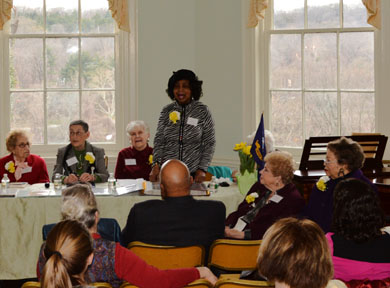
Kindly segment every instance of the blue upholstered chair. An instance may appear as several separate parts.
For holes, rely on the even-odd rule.
[[[98,227],[97,228],[98,232],[101,236],[104,239],[116,242],[121,242],[121,231],[120,227],[118,223],[115,219],[111,218],[101,218],[98,223]],[[44,242],[47,238],[47,235],[56,224],[57,223],[52,223],[54,224],[47,224],[42,227],[42,234]]]

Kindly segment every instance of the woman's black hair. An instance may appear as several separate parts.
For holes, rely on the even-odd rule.
[[[173,72],[173,74],[169,79],[168,83],[168,87],[166,90],[166,92],[171,99],[174,100],[174,97],[173,90],[176,83],[181,80],[188,80],[189,82],[190,87],[191,91],[191,97],[195,100],[199,100],[200,98],[203,94],[202,89],[202,85],[203,81],[199,80],[195,73],[193,71],[185,69],[182,69],[175,72]]]
[[[381,235],[381,229],[385,224],[383,212],[380,207],[378,197],[371,185],[361,180],[353,178],[349,178],[339,182],[334,190],[333,207],[332,232],[343,236],[345,239],[360,243],[373,239]]]

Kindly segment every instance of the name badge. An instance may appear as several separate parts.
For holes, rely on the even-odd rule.
[[[125,159],[125,165],[129,166],[138,165],[136,163],[136,159]]]
[[[32,172],[32,167],[27,167],[23,169],[22,169],[21,173],[23,174]]]
[[[281,196],[276,194],[274,195],[270,198],[270,201],[272,201],[276,203],[278,203],[284,198]]]
[[[241,217],[240,217],[237,222],[233,229],[240,231],[243,231],[247,224],[247,223],[242,220]]]
[[[70,166],[71,166],[78,163],[78,161],[76,157],[74,156],[66,160],[67,165]]]
[[[198,122],[198,119],[190,117],[188,117],[187,124],[195,126],[197,126]]]

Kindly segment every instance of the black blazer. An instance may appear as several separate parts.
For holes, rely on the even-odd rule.
[[[190,196],[182,197],[170,197],[163,200],[150,200],[135,204],[130,211],[126,225],[122,232],[122,238],[123,242],[126,246],[133,241],[140,241],[151,244],[162,245],[180,246],[203,245],[207,251],[214,240],[224,238],[224,224],[226,209],[223,203],[219,201],[209,200],[197,200]]]

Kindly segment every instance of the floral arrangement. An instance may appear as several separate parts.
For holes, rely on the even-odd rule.
[[[150,154],[148,160],[149,165],[152,165],[153,161],[153,156],[154,155]]]
[[[5,164],[5,169],[10,173],[14,173],[15,171],[15,165],[13,161],[10,161]]]
[[[85,160],[86,160],[92,165],[95,161],[95,157],[92,152],[87,152],[85,156]]]
[[[247,143],[242,142],[240,143],[235,145],[234,149],[232,150],[237,151],[238,151],[240,160],[240,172],[242,176],[246,170],[250,173],[254,173],[255,163],[253,157],[250,152],[251,148],[251,145],[247,145]]]
[[[180,120],[180,112],[176,111],[172,111],[169,115],[169,117],[170,121],[174,123],[175,125],[177,121]]]
[[[320,191],[325,191],[327,187],[327,184],[326,183],[331,179],[327,176],[323,176],[317,181],[316,186]]]
[[[248,204],[251,204],[251,202],[253,207],[254,205],[255,199],[259,197],[259,194],[256,192],[254,192],[252,193],[248,195],[247,195],[245,199]]]

